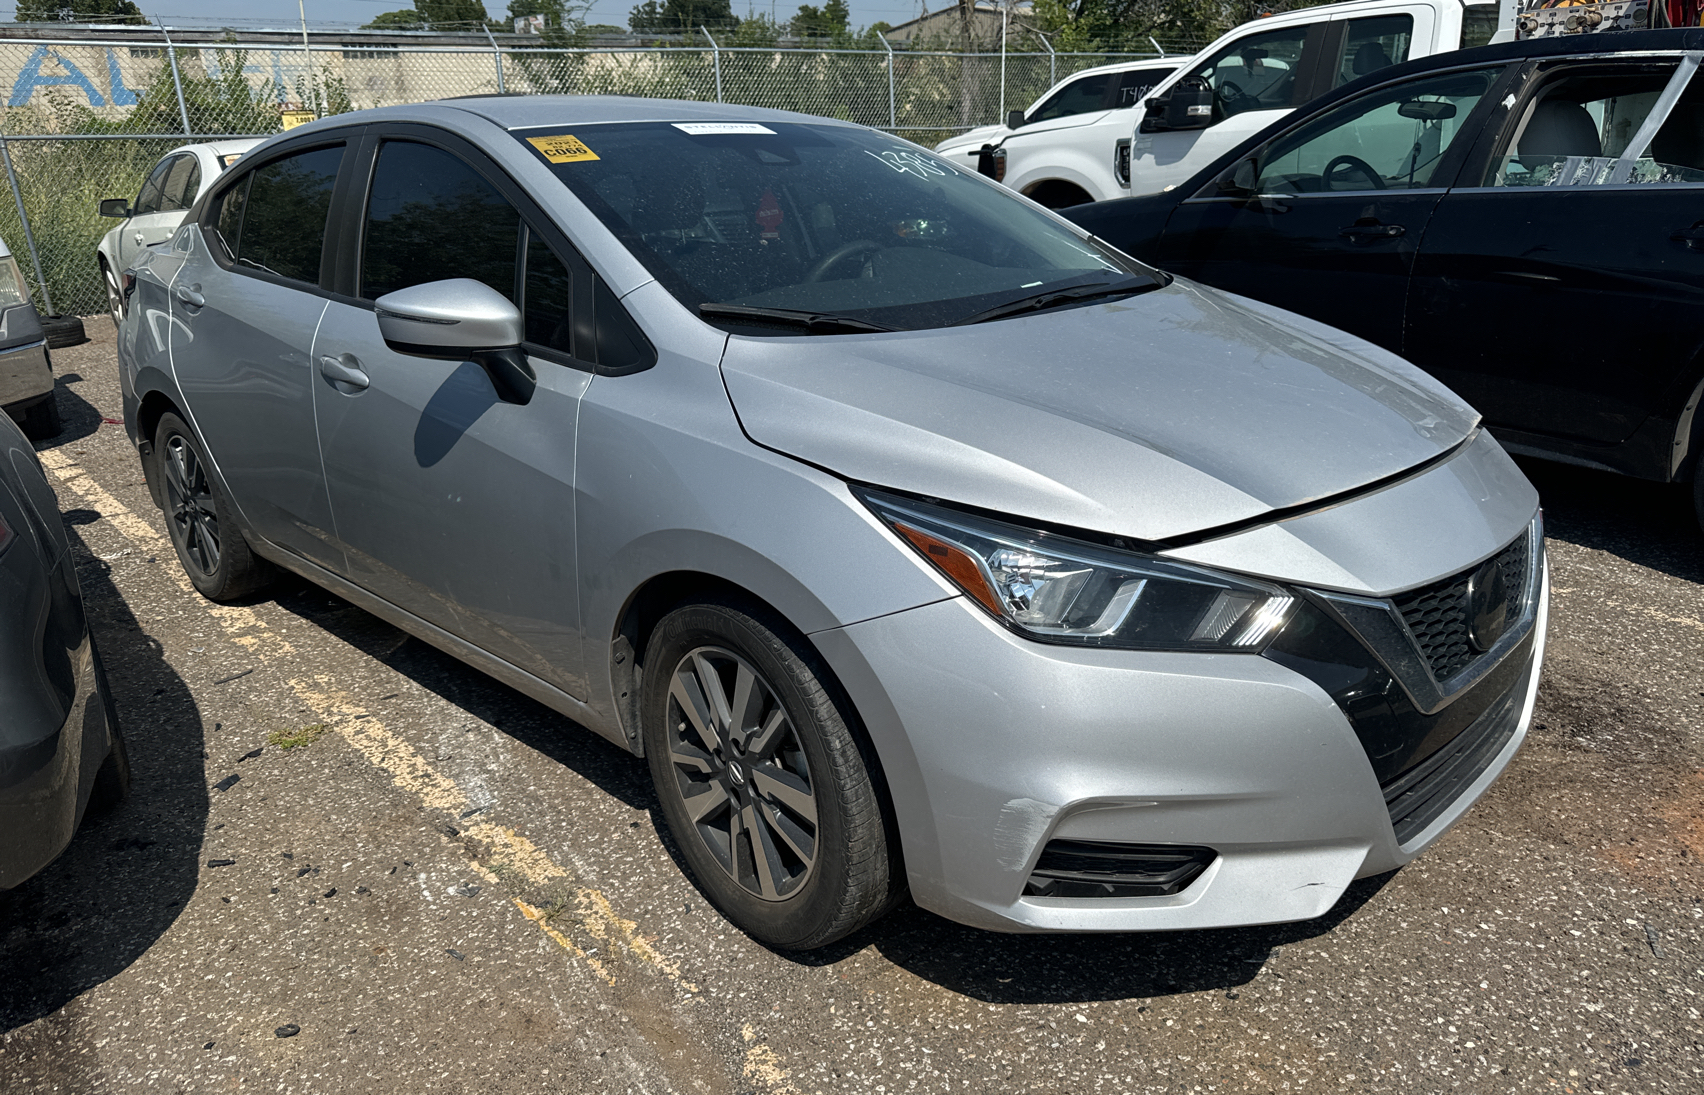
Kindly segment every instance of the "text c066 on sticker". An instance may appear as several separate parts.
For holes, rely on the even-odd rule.
[[[527,138],[527,142],[535,148],[551,163],[564,163],[597,160],[601,158],[574,136],[565,134],[552,136]]]

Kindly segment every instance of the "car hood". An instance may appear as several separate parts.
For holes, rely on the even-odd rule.
[[[982,144],[991,142],[1009,132],[1004,125],[991,125],[974,128],[939,142],[933,149],[937,152],[947,152],[970,148],[979,148]]]
[[[1445,387],[1399,358],[1352,336],[1284,311],[1180,280],[1168,287],[1121,300],[962,327],[872,335],[729,339],[723,365],[726,387],[745,430],[755,442],[851,479],[1035,520],[1160,542],[1331,497],[1403,472],[1452,449],[1472,433],[1478,416]]]

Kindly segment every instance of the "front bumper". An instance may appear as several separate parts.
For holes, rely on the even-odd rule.
[[[36,401],[52,393],[55,388],[45,339],[32,342],[0,350],[0,407],[10,408]]]
[[[1530,722],[1545,639],[1548,575],[1541,581],[1530,640],[1508,656],[1525,662],[1500,686],[1511,699],[1493,756],[1458,780],[1448,804],[1406,842],[1399,842],[1374,765],[1341,706],[1310,678],[1264,657],[1080,649],[1043,645],[1012,635],[961,597],[812,636],[846,685],[873,739],[893,803],[914,899],[923,907],[967,924],[1003,931],[1129,931],[1216,927],[1302,920],[1326,913],[1353,879],[1400,867],[1429,846],[1477,800],[1513,758]],[[1024,896],[1025,886],[1047,842],[1060,839],[1208,846],[1219,854],[1193,884],[1171,896],[1082,898]]]

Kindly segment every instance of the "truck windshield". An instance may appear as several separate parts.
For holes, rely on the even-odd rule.
[[[910,329],[944,326],[1014,301],[1058,289],[1147,278],[1158,284],[1165,277],[1077,235],[1025,200],[912,145],[873,131],[848,126],[774,122],[577,124],[514,132],[680,302],[722,327],[761,328],[755,313],[763,309],[860,320],[875,328]],[[849,333],[855,326],[818,323],[821,333]],[[797,322],[771,330],[752,333],[797,333]]]

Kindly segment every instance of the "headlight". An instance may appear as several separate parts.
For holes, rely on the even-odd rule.
[[[29,298],[15,257],[9,256],[0,259],[0,309],[22,303]]]
[[[1295,597],[1276,585],[977,517],[954,510],[876,492],[859,491],[861,499],[915,549],[980,606],[1020,633],[1045,641],[1093,646],[1186,651],[1257,652],[1282,628],[1295,605]]]

